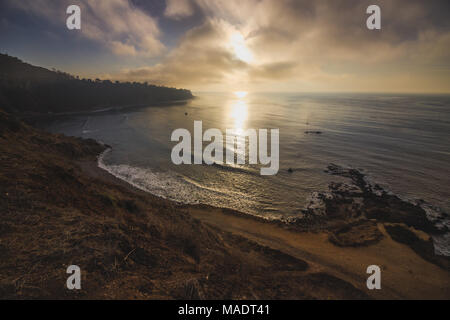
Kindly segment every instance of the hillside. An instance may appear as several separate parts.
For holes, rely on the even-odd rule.
[[[96,167],[96,156],[106,148],[94,141],[55,135],[37,130],[18,121],[12,116],[0,111],[0,258],[0,299],[26,299],[37,298],[76,299],[80,298],[123,299],[226,299],[263,298],[268,299],[297,298],[367,298],[366,294],[347,282],[310,266],[305,261],[208,226],[193,218],[176,204],[133,189]],[[77,291],[66,290],[66,268],[73,264],[80,266],[82,273],[82,289]]]
[[[193,97],[189,90],[164,87],[140,83],[102,81],[98,79],[94,81],[87,79],[80,79],[64,72],[54,71],[31,65],[11,56],[0,54],[0,104],[5,111],[24,113],[54,113],[88,111],[113,107],[157,104],[172,101],[187,100]]]

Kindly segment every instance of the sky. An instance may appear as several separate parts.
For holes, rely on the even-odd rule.
[[[0,52],[10,54],[30,63],[67,72],[82,77],[144,82],[186,88],[196,91],[260,91],[283,92],[393,92],[416,93],[450,93],[450,1],[446,0],[367,0],[115,0],[0,0]],[[68,30],[66,26],[66,8],[73,3],[81,7],[81,30]],[[369,30],[366,26],[366,7],[376,3],[381,9],[381,30]]]

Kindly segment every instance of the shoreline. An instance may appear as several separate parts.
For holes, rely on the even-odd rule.
[[[449,271],[430,260],[426,253],[430,244],[424,232],[418,239],[412,228],[396,225],[366,221],[362,224],[346,224],[327,230],[305,231],[295,230],[231,210],[202,205],[182,205],[139,190],[98,167],[98,156],[108,147],[93,140],[48,133],[23,124],[10,115],[0,112],[0,141],[2,173],[0,181],[3,218],[0,224],[0,297],[7,299],[229,299],[236,300],[265,299],[450,299]],[[74,264],[80,266],[84,273],[82,290],[77,293],[66,289],[66,267]],[[382,290],[367,290],[367,265],[379,265],[382,272]],[[332,201],[330,214],[346,213],[346,202]],[[415,243],[402,243],[405,232]],[[396,203],[396,199],[387,197],[381,201]],[[420,228],[420,220],[409,221]]]
[[[137,109],[156,107],[170,105],[180,105],[185,104],[197,97],[194,96],[188,99],[176,100],[164,101],[153,104],[125,105],[127,106],[113,106],[100,109],[80,111],[69,112],[51,113],[18,113],[14,115],[21,120],[26,122],[45,121],[55,118],[55,119],[65,117],[85,115],[96,115],[113,111],[123,111]]]
[[[350,247],[341,247],[334,244],[329,240],[330,232],[323,230],[303,230],[292,227],[280,221],[273,221],[250,215],[230,209],[219,208],[203,204],[194,205],[182,204],[159,197],[139,189],[99,167],[96,159],[80,163],[83,171],[91,177],[127,188],[130,191],[149,196],[153,199],[167,204],[188,214],[195,219],[219,232],[225,232],[234,236],[242,237],[258,244],[307,262],[313,272],[325,272],[350,283],[355,287],[376,299],[450,299],[450,277],[448,271],[424,259],[407,245],[394,241],[387,231],[383,223],[376,223],[376,228],[382,233],[382,239],[373,244]],[[370,291],[366,287],[366,267],[375,264],[382,268],[383,290]]]
[[[431,236],[435,254],[446,259],[450,258],[449,253],[450,245],[447,240],[449,235],[448,231],[449,219],[448,214],[436,207],[422,200],[411,201],[395,194],[373,182],[356,168],[345,168],[331,163],[324,172],[334,176],[342,176],[351,182],[338,183],[332,182],[329,186],[328,191],[315,192],[311,193],[310,202],[301,211],[302,217],[289,219],[277,218],[271,218],[227,207],[218,207],[204,203],[187,203],[163,196],[154,194],[149,190],[124,178],[112,171],[103,161],[104,156],[113,150],[110,146],[104,145],[108,148],[97,157],[97,166],[119,180],[143,192],[174,203],[180,208],[194,207],[214,210],[219,209],[230,214],[252,219],[260,222],[273,224],[285,229],[303,232],[330,231],[350,222],[358,224],[359,217],[371,220],[385,222],[403,223],[408,227],[413,227],[414,231],[424,231]],[[389,214],[394,215],[393,218],[382,217],[377,213],[369,216],[360,212],[369,209],[376,212],[386,206],[396,207]],[[344,211],[339,213],[336,220],[329,216],[327,211]],[[378,233],[373,239],[367,239],[362,242],[375,242],[382,236]],[[342,205],[342,198],[354,203],[350,206]],[[373,203],[367,207],[361,206],[361,201],[365,203],[366,199]],[[341,207],[336,210],[335,206]]]
[[[288,223],[280,219],[274,219],[266,218],[253,214],[239,211],[235,209],[224,207],[218,207],[202,203],[190,204],[156,195],[142,187],[119,177],[109,170],[105,164],[101,161],[104,156],[113,149],[106,145],[107,148],[96,158],[97,165],[96,168],[92,168],[90,164],[82,164],[89,172],[89,173],[102,178],[131,189],[140,193],[154,197],[155,199],[159,199],[170,202],[177,208],[182,209],[195,208],[201,210],[221,210],[224,214],[233,215],[239,217],[256,221],[262,223],[272,224],[284,229],[302,232],[317,232],[321,227],[302,226],[294,223]],[[107,174],[102,174],[96,173],[96,169],[97,168]]]

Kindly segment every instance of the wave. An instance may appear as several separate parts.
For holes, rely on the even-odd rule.
[[[250,198],[244,194],[237,192],[224,191],[214,187],[206,186],[188,177],[172,172],[157,172],[147,168],[136,167],[124,164],[114,165],[109,165],[105,163],[104,158],[113,149],[109,148],[99,155],[98,160],[98,167],[102,169],[142,191],[147,192],[162,198],[185,204],[197,204],[202,203],[209,204],[213,203],[217,204],[221,207],[225,207],[224,203],[231,203],[233,199],[250,206],[252,202]],[[222,203],[216,203],[216,198],[220,198]],[[230,209],[243,210],[238,206]]]
[[[108,172],[114,176],[130,184],[140,190],[153,194],[162,198],[188,204],[195,204],[199,202],[192,197],[192,190],[186,190],[186,186],[181,187],[182,185],[182,179],[179,177],[169,173],[159,172],[154,172],[148,169],[122,164],[118,165],[107,165],[104,161],[105,156],[113,149],[106,149],[98,158],[98,167]],[[173,198],[172,194],[177,194],[177,198]]]
[[[109,148],[98,157],[98,167],[118,178],[141,190],[162,198],[185,204],[197,204],[201,203],[224,208],[229,208],[270,220],[279,220],[283,221],[302,220],[304,213],[297,217],[281,217],[276,214],[279,209],[266,205],[264,209],[249,196],[240,192],[229,190],[225,190],[212,186],[207,186],[195,180],[174,172],[157,172],[147,168],[134,167],[126,164],[112,165],[107,165],[104,160],[105,156],[113,150]],[[432,235],[435,253],[439,255],[450,256],[450,220],[448,215],[440,209],[422,200],[407,199],[396,195],[399,199],[421,207],[426,213],[428,219],[440,230],[445,231],[441,234]],[[333,200],[332,192],[312,192],[303,211],[312,212],[318,216],[325,216],[324,199]],[[365,174],[363,178],[368,187],[378,196],[383,194],[395,195],[391,190],[374,182],[373,178],[369,175]],[[244,169],[215,164],[220,169],[249,173]],[[354,191],[355,186],[350,183],[343,183],[340,188],[349,192]],[[250,208],[260,208],[254,211]],[[265,215],[260,215],[263,210]]]

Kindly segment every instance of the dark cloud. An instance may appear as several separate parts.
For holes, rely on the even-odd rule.
[[[106,49],[121,55],[149,57],[139,63],[124,65],[122,72],[104,74],[119,79],[146,81],[177,86],[208,89],[211,84],[225,87],[251,87],[257,85],[261,90],[283,86],[287,90],[301,88],[300,84],[318,90],[333,88],[344,90],[380,91],[386,89],[399,89],[413,91],[450,91],[450,0],[377,0],[182,0],[111,0],[105,1],[83,0],[82,4],[87,18],[83,32],[85,37],[104,45]],[[52,6],[45,0],[26,0],[19,2],[7,0],[25,11],[52,19],[68,1],[64,0]],[[380,5],[382,15],[382,29],[374,31],[366,29],[366,8],[372,4]]]
[[[156,18],[144,12],[127,0],[111,0],[105,1],[85,0],[81,0],[76,2],[81,9],[82,16],[81,35],[91,40],[102,43],[107,46],[110,50],[119,55],[142,55],[150,57],[161,55],[165,50],[165,46],[161,41],[161,33]],[[63,29],[67,18],[66,9],[74,1],[66,0],[55,1],[47,0],[23,0],[19,1],[7,0],[9,5],[33,15],[41,17]]]

